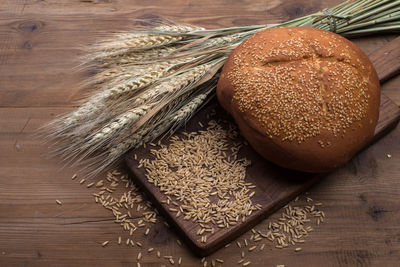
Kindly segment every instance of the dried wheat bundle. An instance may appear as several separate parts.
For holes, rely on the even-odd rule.
[[[231,51],[250,35],[267,28],[290,26],[308,26],[336,32],[347,37],[400,30],[400,0],[356,0],[344,2],[332,8],[280,24],[243,26],[210,30],[194,26],[176,24],[170,21],[148,22],[149,26],[139,26],[134,33],[126,32],[117,34],[92,46],[89,55],[85,57],[82,68],[94,68],[98,71],[86,84],[97,88],[96,93],[83,100],[80,107],[76,111],[65,115],[50,123],[51,139],[57,141],[54,154],[63,157],[68,163],[81,164],[92,174],[96,174],[117,160],[130,149],[137,147],[153,140],[166,132],[175,130],[184,123],[213,95],[219,71]]]

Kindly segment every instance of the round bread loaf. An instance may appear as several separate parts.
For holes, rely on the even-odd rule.
[[[368,58],[358,47],[346,39],[336,34],[318,29],[304,27],[286,28],[267,29],[251,36],[233,51],[224,66],[217,87],[217,96],[220,103],[235,119],[243,135],[254,149],[265,158],[283,167],[306,172],[326,172],[334,169],[350,160],[373,136],[379,113],[380,95],[379,81],[376,72]]]

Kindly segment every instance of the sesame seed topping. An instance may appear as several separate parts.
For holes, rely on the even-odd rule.
[[[336,136],[344,133],[355,123],[363,119],[368,111],[369,88],[365,73],[361,67],[361,63],[353,59],[358,56],[342,39],[336,39],[331,35],[323,33],[320,38],[316,39],[309,35],[307,30],[290,31],[285,40],[279,42],[274,39],[270,32],[266,34],[262,32],[255,35],[259,38],[250,38],[243,43],[233,59],[234,65],[231,71],[227,75],[234,88],[234,94],[233,99],[237,104],[240,111],[250,115],[260,124],[262,129],[269,138],[279,138],[283,141],[291,141],[299,144],[310,138],[317,136],[324,132],[329,132]],[[319,142],[322,149],[331,146],[331,141]]]

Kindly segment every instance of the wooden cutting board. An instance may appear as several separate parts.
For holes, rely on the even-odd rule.
[[[262,209],[252,213],[245,221],[229,228],[217,228],[214,234],[207,237],[207,243],[200,243],[200,236],[196,234],[198,228],[193,222],[184,220],[182,216],[176,218],[174,213],[168,210],[169,206],[161,202],[167,198],[158,188],[147,182],[144,168],[138,168],[138,160],[133,159],[135,153],[138,159],[152,157],[148,150],[154,147],[140,148],[128,153],[125,159],[127,165],[133,174],[138,184],[140,184],[158,209],[175,229],[188,246],[199,256],[205,256],[215,251],[251,228],[295,197],[323,178],[327,174],[311,174],[288,170],[277,166],[267,161],[260,156],[249,146],[244,146],[239,153],[239,158],[244,157],[252,161],[252,165],[247,168],[246,180],[256,185],[253,203],[261,204]],[[370,58],[376,69],[381,82],[388,79],[400,70],[400,36],[380,50],[371,55]],[[180,130],[175,134],[179,135],[183,132],[197,131],[201,129],[198,122],[202,122],[204,126],[211,119],[234,123],[232,119],[218,104],[215,99],[200,111]],[[400,119],[400,108],[389,98],[382,94],[381,96],[380,115],[374,138],[371,143],[376,141],[390,130],[394,128]],[[208,117],[212,110],[216,111],[214,117]],[[169,141],[165,139],[161,142],[166,145]],[[227,126],[226,122],[221,124]],[[237,137],[243,141],[242,137]]]

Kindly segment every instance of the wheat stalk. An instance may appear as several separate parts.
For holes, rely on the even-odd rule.
[[[109,39],[97,44],[95,55],[93,58],[97,59],[101,58],[114,57],[120,56],[130,52],[142,52],[143,50],[156,49],[185,39],[185,35],[177,35],[180,34],[184,34],[204,30],[204,28],[186,25],[162,25],[137,33],[121,33],[116,35]]]
[[[211,90],[207,92],[199,95],[195,97],[188,103],[184,105],[179,109],[175,112],[173,112],[169,115],[167,115],[165,120],[160,123],[154,123],[141,128],[136,132],[127,138],[125,138],[122,142],[111,148],[109,154],[105,157],[108,161],[103,161],[96,169],[96,173],[102,170],[101,166],[107,166],[112,163],[129,150],[133,148],[136,148],[148,142],[150,142],[157,138],[164,133],[171,129],[170,133],[174,132],[177,126],[182,123],[183,120],[189,119],[196,109],[203,104],[208,95]],[[171,122],[172,120],[175,124],[171,127]]]
[[[79,109],[58,119],[50,124],[53,139],[60,140],[56,153],[67,159],[77,159],[87,165],[89,171],[102,169],[120,158],[127,150],[153,140],[169,130],[175,130],[184,123],[208,100],[215,87],[218,71],[232,50],[248,37],[255,33],[268,28],[292,26],[308,26],[336,32],[347,37],[369,34],[377,32],[400,31],[400,0],[350,0],[331,8],[286,22],[277,24],[242,26],[208,30],[195,26],[174,24],[170,22],[155,23],[150,27],[144,26],[132,33],[120,33],[107,40],[97,43],[90,54],[84,58],[83,68],[96,68],[99,72],[86,84],[95,85],[100,91],[86,99]]]
[[[166,56],[169,55],[177,49],[174,47],[158,47],[160,48],[155,48],[139,52],[135,51],[124,54],[110,55],[106,53],[102,53],[91,59],[91,60],[95,60],[99,62],[103,68],[107,68],[127,64],[138,64],[142,65],[142,64],[150,61],[157,60]]]
[[[134,123],[140,119],[140,118],[146,114],[146,112],[153,106],[144,104],[144,105],[131,109],[120,115],[112,122],[108,124],[97,133],[88,141],[90,145],[91,144],[99,141],[105,139],[110,136],[114,136],[117,132],[126,127]]]
[[[176,112],[172,118],[173,123],[172,129],[175,130],[180,126],[190,119],[191,117],[195,112],[204,102],[207,98],[210,92],[209,90],[208,92],[200,94],[195,97],[189,101],[189,102]],[[157,132],[155,137],[158,137]]]
[[[103,110],[103,106],[106,105],[107,101],[111,99],[114,99],[128,92],[134,92],[151,84],[165,73],[169,64],[167,64],[160,66],[142,76],[132,78],[108,90],[106,90],[95,95],[91,98],[77,110],[65,119],[64,124],[66,125],[70,125],[78,123],[80,121],[97,114]]]
[[[169,78],[165,80],[156,86],[150,87],[135,99],[132,104],[135,107],[121,114],[99,132],[93,136],[89,143],[98,142],[112,142],[113,139],[118,131],[122,131],[127,129],[135,123],[163,99],[168,98],[168,94],[169,94],[175,97],[189,93],[197,81],[203,77],[212,66],[208,64],[204,64],[190,70]],[[171,103],[168,100],[167,103]]]
[[[168,78],[167,80],[152,88],[152,90],[148,90],[137,96],[134,101],[133,100],[134,105],[140,105],[144,103],[153,102],[164,97],[169,94],[173,94],[178,91],[179,91],[198,80],[200,78],[207,72],[209,65],[200,65],[183,73],[179,75]]]
[[[146,73],[142,76],[137,76],[129,77],[124,81],[119,80],[119,83],[109,89],[106,89],[92,96],[77,110],[63,119],[64,125],[68,126],[76,124],[83,120],[86,120],[100,113],[108,106],[113,105],[113,100],[123,97],[129,97],[130,94],[134,94],[139,90],[148,86],[167,73],[169,69],[175,66],[178,62],[174,61],[172,62],[167,62],[149,66],[142,72]]]

